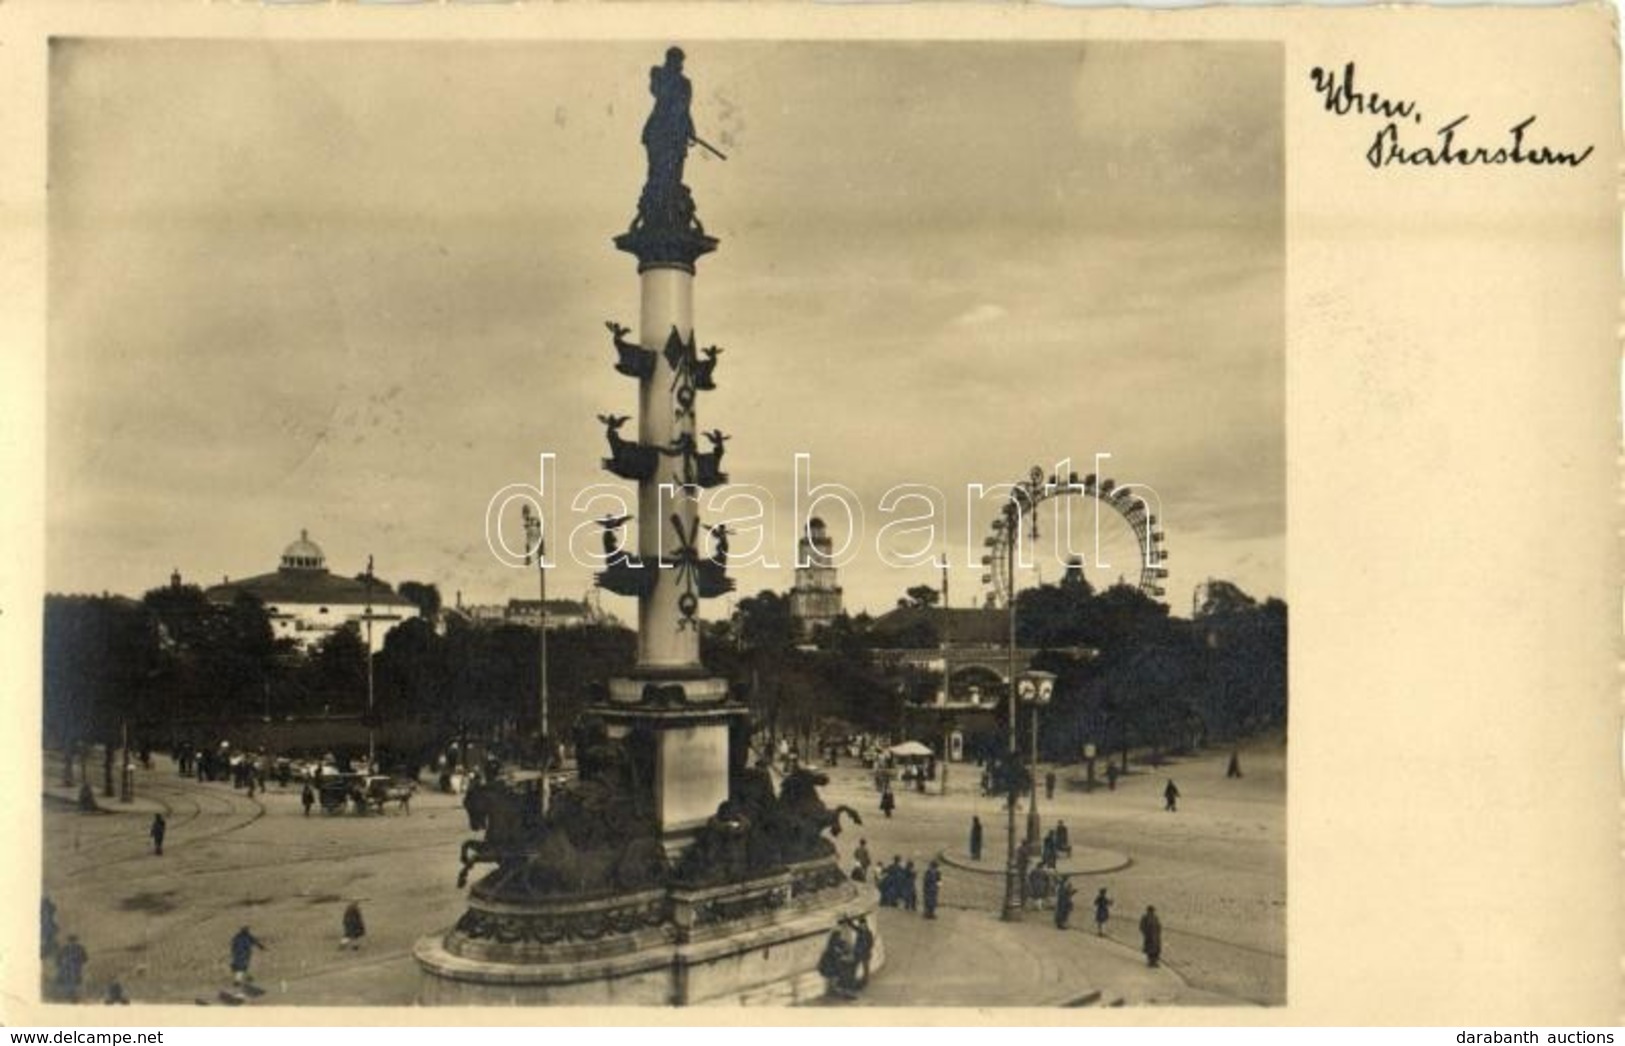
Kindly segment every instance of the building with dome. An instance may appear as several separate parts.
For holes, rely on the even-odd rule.
[[[806,532],[800,540],[794,586],[790,593],[790,610],[800,638],[809,640],[818,629],[831,623],[842,611],[842,594],[832,556],[832,543],[823,519],[814,516],[808,523]]]
[[[275,637],[296,639],[302,649],[310,650],[326,636],[350,622],[355,622],[365,642],[369,617],[371,622],[371,649],[375,653],[382,649],[387,632],[403,621],[420,615],[417,606],[400,596],[388,583],[377,578],[338,576],[328,570],[323,550],[302,530],[298,539],[286,546],[277,571],[234,581],[228,580],[205,591],[208,601],[227,606],[246,593],[264,604]]]

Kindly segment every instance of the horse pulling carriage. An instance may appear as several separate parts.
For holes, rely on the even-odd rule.
[[[341,814],[348,805],[356,814],[383,813],[392,802],[400,812],[410,813],[410,801],[416,790],[416,783],[409,781],[397,781],[382,775],[368,776],[345,774],[323,778],[318,793],[321,808],[325,814]]]

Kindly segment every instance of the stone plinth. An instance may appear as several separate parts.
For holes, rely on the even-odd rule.
[[[418,1000],[424,1005],[785,1005],[821,998],[827,987],[816,969],[831,929],[844,919],[867,916],[877,933],[871,971],[885,962],[870,895],[845,878],[832,859],[791,866],[777,874],[711,887],[673,887],[631,895],[540,903],[522,908],[475,903],[451,933],[420,939],[414,954],[424,974]]]
[[[638,731],[651,736],[654,761],[651,780],[654,807],[664,847],[674,862],[729,795],[730,730],[736,721],[749,714],[745,708],[726,702],[727,688],[723,680],[703,679],[664,683],[621,679],[611,682],[611,701],[591,711],[604,722],[612,739],[624,739]],[[637,704],[623,700],[634,693],[641,697]],[[715,703],[693,704],[693,695]]]

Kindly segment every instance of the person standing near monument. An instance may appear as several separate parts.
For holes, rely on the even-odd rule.
[[[924,907],[923,918],[935,920],[939,897],[941,874],[937,861],[932,859],[923,877],[923,893]]]
[[[872,864],[872,859],[868,849],[866,839],[861,839],[854,853],[854,861],[861,874],[857,881],[868,881]]]
[[[1138,925],[1142,936],[1142,949],[1147,958],[1147,966],[1156,968],[1160,962],[1162,939],[1162,927],[1154,906],[1148,906]]]

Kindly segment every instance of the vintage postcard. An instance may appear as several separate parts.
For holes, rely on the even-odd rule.
[[[6,952],[8,1024],[520,1023],[765,1021],[780,1024],[1608,1024],[1619,1020],[1618,563],[1619,63],[1611,8],[1130,11],[1023,6],[155,5],[13,6],[0,12],[11,97],[5,162],[9,529],[0,605],[17,727],[5,760],[22,801]]]

